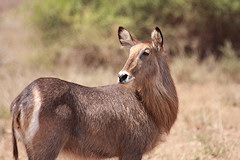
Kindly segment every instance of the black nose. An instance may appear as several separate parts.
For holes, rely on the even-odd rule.
[[[120,84],[121,83],[125,83],[123,82],[127,79],[128,75],[126,74],[118,74]]]

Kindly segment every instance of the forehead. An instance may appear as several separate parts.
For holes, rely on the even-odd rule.
[[[146,48],[150,48],[151,45],[148,43],[141,43],[137,44],[132,47],[131,46],[130,53],[131,54],[138,54],[141,50]]]

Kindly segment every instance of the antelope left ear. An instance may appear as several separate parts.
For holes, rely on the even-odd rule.
[[[151,34],[152,44],[154,48],[158,51],[163,47],[163,36],[160,29],[157,27],[156,27]]]

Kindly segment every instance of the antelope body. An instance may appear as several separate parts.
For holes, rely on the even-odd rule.
[[[163,38],[160,30],[157,26],[151,35],[152,41],[145,43],[135,40],[125,28],[119,27],[118,34],[121,45],[130,49],[129,57],[124,67],[119,73],[119,83],[112,85],[97,87],[87,87],[54,78],[41,78],[34,81],[23,90],[15,99],[11,105],[13,144],[13,150],[14,158],[18,159],[17,143],[16,138],[21,139],[25,145],[27,154],[30,160],[52,160],[56,159],[59,153],[63,152],[71,154],[77,157],[90,158],[102,158],[119,157],[120,160],[141,160],[144,153],[154,148],[158,140],[161,139],[162,135],[169,132],[176,119],[178,110],[178,99],[174,84],[169,71],[163,47]]]

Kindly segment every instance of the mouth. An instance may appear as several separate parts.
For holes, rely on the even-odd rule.
[[[134,77],[129,73],[125,71],[120,71],[118,75],[118,82],[122,84],[128,83],[135,79],[135,77]]]

